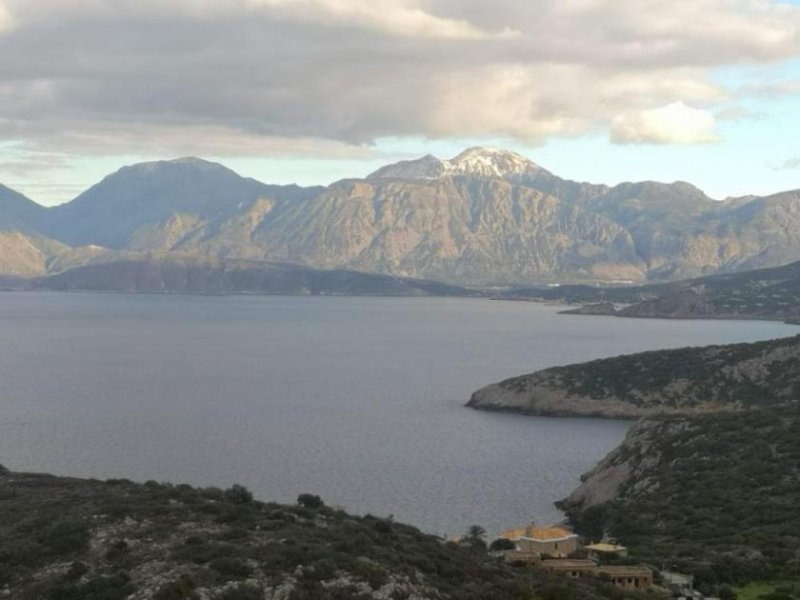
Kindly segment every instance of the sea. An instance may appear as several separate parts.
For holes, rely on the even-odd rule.
[[[200,486],[244,485],[261,499],[292,503],[300,493],[319,494],[325,502],[358,514],[389,516],[441,536],[457,536],[475,523],[493,533],[532,521],[548,525],[564,518],[552,504],[578,486],[580,476],[623,440],[631,421],[585,418],[549,418],[477,411],[464,407],[472,392],[485,384],[551,366],[652,349],[769,339],[796,334],[798,327],[771,322],[748,321],[654,320],[558,315],[559,308],[535,303],[438,298],[207,296],[0,292],[0,463],[11,469],[83,477],[182,482]]]

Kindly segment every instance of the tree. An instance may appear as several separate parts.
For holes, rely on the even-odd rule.
[[[723,584],[719,589],[718,594],[720,600],[737,600],[737,595],[735,591],[727,584]]]
[[[486,530],[482,527],[478,525],[471,525],[468,529],[463,539],[464,543],[475,549],[481,549],[485,550],[487,546],[484,539],[486,535]]]
[[[511,540],[504,538],[498,538],[491,542],[489,549],[493,551],[500,551],[511,550],[515,549],[515,544]]]
[[[224,495],[227,500],[235,504],[250,504],[253,500],[253,494],[245,487],[235,483],[231,488],[225,490]]]
[[[297,499],[297,504],[302,507],[309,509],[319,509],[324,507],[325,505],[323,501],[320,496],[306,493],[299,495]]]

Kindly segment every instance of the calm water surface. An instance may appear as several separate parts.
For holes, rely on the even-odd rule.
[[[354,512],[391,515],[435,533],[456,534],[475,522],[493,531],[530,520],[553,521],[561,517],[551,504],[574,488],[580,475],[620,442],[629,423],[610,420],[539,418],[477,412],[461,407],[473,390],[485,384],[547,366],[660,347],[757,340],[795,334],[797,327],[761,322],[668,321],[558,316],[555,308],[535,304],[453,299],[214,297],[84,294],[4,294],[0,294],[0,462],[11,468],[83,476],[165,480],[223,486],[241,482],[263,498],[291,502],[300,492],[313,492]]]

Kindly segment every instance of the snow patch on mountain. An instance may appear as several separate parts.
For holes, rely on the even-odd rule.
[[[427,155],[419,159],[403,161],[381,168],[369,175],[367,179],[438,179],[443,177],[459,175],[494,178],[506,178],[510,176],[528,175],[544,172],[542,168],[529,159],[517,153],[501,149],[474,147],[465,150],[450,160],[441,160],[431,155]]]

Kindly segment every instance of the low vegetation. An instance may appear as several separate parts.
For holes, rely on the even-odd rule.
[[[796,506],[800,495],[800,408],[786,407],[724,414],[650,418],[637,425],[625,442],[584,479],[583,490],[602,484],[603,478],[613,472],[626,474],[614,500],[598,503],[581,501],[579,492],[563,503],[578,531],[594,539],[608,532],[627,544],[633,559],[647,561],[660,567],[691,573],[702,591],[715,592],[723,584],[743,585],[755,581],[800,581],[800,512]],[[764,588],[764,595],[755,596],[768,599],[793,598],[796,592],[779,585]]]
[[[643,416],[656,413],[737,410],[796,403],[800,396],[800,336],[760,342],[654,351],[597,360],[584,363],[552,368],[506,380],[477,391],[468,405],[483,409],[502,408],[536,413],[591,414],[610,416]]]
[[[207,599],[213,600],[404,599],[512,600],[517,599],[567,600],[633,597],[600,582],[573,583],[490,558],[484,546],[468,536],[461,544],[449,543],[392,520],[372,516],[356,517],[326,506],[320,497],[304,493],[293,506],[259,502],[241,485],[225,490],[155,483],[136,484],[125,480],[82,480],[42,475],[12,473],[0,472],[0,594],[18,600],[160,600]],[[481,528],[473,528],[470,535],[480,538]]]

